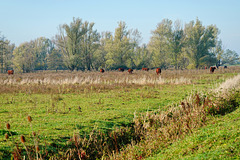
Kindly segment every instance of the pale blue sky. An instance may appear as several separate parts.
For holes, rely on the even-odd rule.
[[[72,21],[73,17],[78,17],[85,21],[94,22],[98,32],[107,31],[113,32],[118,25],[119,20],[126,22],[128,29],[138,29],[142,35],[142,43],[148,43],[151,36],[151,31],[156,29],[157,24],[165,18],[167,18],[174,21],[178,19],[182,21],[183,25],[198,17],[204,26],[215,24],[221,31],[219,37],[223,42],[224,49],[229,49],[234,50],[240,55],[240,0],[83,0],[4,0],[0,0],[0,33],[17,46],[21,43],[35,39],[42,36],[52,39],[58,32],[58,25],[66,23],[68,24]]]

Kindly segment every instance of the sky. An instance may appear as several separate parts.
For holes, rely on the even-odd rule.
[[[58,27],[63,24],[69,24],[73,21],[73,17],[82,19],[83,21],[94,22],[95,24],[95,28],[100,33],[105,31],[109,31],[113,33],[118,26],[118,22],[123,21],[127,24],[127,29],[138,29],[141,33],[142,39],[141,43],[148,43],[152,35],[151,32],[157,28],[157,24],[161,22],[164,19],[169,19],[173,21],[179,20],[182,22],[183,26],[191,21],[196,21],[196,17],[202,22],[203,26],[214,25],[220,30],[219,39],[221,39],[223,44],[223,49],[229,49],[235,51],[240,55],[240,0],[0,0],[0,35],[14,43],[18,46],[22,43],[31,41],[40,37],[45,37],[51,39],[57,34],[59,33]]]

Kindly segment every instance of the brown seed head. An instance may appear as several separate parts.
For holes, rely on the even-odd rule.
[[[6,133],[5,136],[6,139],[9,139],[8,133]]]
[[[36,146],[36,149],[39,153],[40,149],[39,146]]]
[[[32,121],[32,117],[30,116],[27,117],[27,118],[30,123]]]
[[[10,124],[8,123],[7,122],[6,127],[9,131],[10,127]]]
[[[32,135],[35,136],[36,136],[36,134],[33,130]]]
[[[20,138],[22,143],[23,143],[27,142],[25,141],[25,137],[22,135]]]

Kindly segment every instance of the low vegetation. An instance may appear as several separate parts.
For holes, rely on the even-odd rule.
[[[182,102],[180,106],[175,106],[167,111],[165,112],[160,111],[160,113],[149,113],[135,119],[135,126],[143,132],[144,137],[142,141],[134,145],[130,145],[118,154],[113,155],[111,159],[140,159],[148,157],[154,154],[159,153],[156,157],[156,159],[160,159],[185,158],[183,157],[193,158],[194,156],[198,157],[200,155],[191,155],[195,152],[198,152],[199,147],[206,148],[208,147],[200,143],[196,139],[194,142],[194,134],[192,137],[193,141],[189,140],[189,135],[191,136],[194,132],[196,137],[198,133],[201,134],[201,128],[214,120],[216,116],[224,115],[231,112],[236,110],[240,104],[240,96],[239,90],[230,92],[227,97],[219,97],[218,101],[214,100],[216,97],[213,95],[209,96],[196,94],[188,100]],[[236,131],[236,133],[230,136],[227,141],[224,137],[230,133],[224,135],[227,131],[226,129],[220,134],[225,141],[230,146],[232,141],[239,142],[238,135],[239,137],[238,129],[236,129],[239,124],[239,119],[235,119],[236,123],[231,124],[229,128],[233,127],[230,132]],[[232,158],[239,158],[239,153],[240,145],[234,145],[232,151]],[[229,154],[225,155],[224,153],[217,153],[217,155],[209,155],[207,159],[210,159],[214,157],[228,157]],[[182,139],[188,139],[187,142],[183,140],[185,145],[184,149],[180,148],[184,145],[176,146],[181,142]],[[205,129],[211,130],[215,130],[220,129],[216,127],[213,129],[207,128],[211,126],[209,124]],[[200,149],[200,153],[205,153],[207,156],[208,151],[204,150]],[[224,125],[228,125],[229,121],[227,119]],[[240,114],[237,110],[235,117]],[[211,133],[204,133],[210,136],[212,136]],[[214,149],[210,149],[209,152],[214,152]],[[215,148],[216,149],[219,142],[217,142]],[[219,118],[224,120],[224,117]],[[205,136],[204,142],[207,138]]]
[[[194,131],[193,134],[189,135],[182,139],[175,142],[160,150],[158,150],[158,154],[153,157],[149,158],[149,160],[158,159],[239,159],[240,157],[239,135],[240,119],[239,120],[240,112],[240,108],[231,113],[224,116],[219,116],[211,117],[206,125],[206,126]]]
[[[145,72],[141,71],[134,71],[133,74],[114,72],[105,72],[104,74],[96,72],[73,72],[56,74],[49,72],[8,76],[3,75],[0,79],[1,83],[0,90],[1,90],[0,99],[1,105],[0,116],[2,120],[0,126],[0,157],[4,159],[10,159],[14,157],[22,160],[24,156],[30,159],[93,159],[101,158],[108,159],[140,159],[148,157],[167,149],[177,142],[197,133],[202,128],[207,127],[214,118],[223,116],[233,111],[237,113],[239,104],[239,90],[230,90],[223,94],[227,85],[219,86],[224,81],[235,76],[239,73],[239,67],[233,67],[226,70],[222,69],[217,70],[215,74],[209,74],[208,70],[173,71],[169,70],[163,71],[162,76],[157,76],[154,71]],[[221,94],[216,94],[216,90],[212,90],[217,87],[222,88]],[[238,154],[234,152],[234,158]],[[239,82],[237,77],[234,81]]]

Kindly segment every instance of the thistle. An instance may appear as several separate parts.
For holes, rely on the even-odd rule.
[[[32,134],[35,138],[36,134],[33,130]]]
[[[20,138],[22,143],[25,143],[26,141],[24,136],[22,135]]]
[[[7,132],[5,135],[6,140],[7,139],[9,139],[9,136]]]
[[[31,116],[27,116],[28,121],[31,123],[32,119],[32,117]]]
[[[24,136],[22,134],[20,138],[20,139],[24,146],[27,153],[29,159],[31,160],[31,158],[28,150],[25,144],[26,141]]]
[[[40,150],[39,146],[36,146],[36,151],[39,152]]]
[[[10,124],[8,123],[7,122],[6,127],[9,131],[10,129]]]

